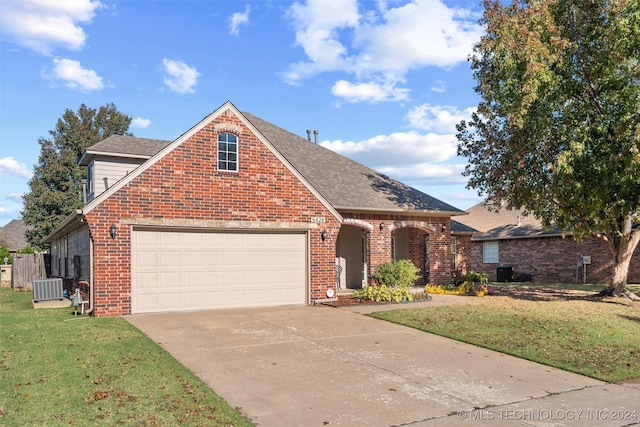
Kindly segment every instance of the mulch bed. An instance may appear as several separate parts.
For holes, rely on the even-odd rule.
[[[597,296],[592,292],[575,290],[566,290],[546,288],[536,288],[512,286],[490,286],[491,292],[485,297],[498,296],[504,296],[516,299],[535,301],[579,300],[603,300]],[[325,304],[327,305],[337,307],[374,304],[397,304],[392,302],[378,302],[365,300],[353,297],[351,294],[337,294],[337,301]],[[613,299],[609,302],[630,303],[622,299]],[[640,305],[637,301],[634,305]]]
[[[349,306],[358,305],[383,304],[399,304],[395,302],[380,302],[365,300],[358,298],[353,297],[351,294],[338,294],[337,297],[338,301],[328,303],[324,304],[327,305],[337,307]],[[420,300],[413,300],[416,301],[422,301]]]

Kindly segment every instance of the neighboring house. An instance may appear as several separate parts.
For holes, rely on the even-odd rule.
[[[524,215],[522,211],[500,208],[498,212],[490,210],[488,204],[484,201],[468,209],[469,215],[456,219],[462,223],[479,231],[471,238],[471,259],[469,270],[487,273],[491,280],[531,280],[536,282],[559,283],[604,283],[610,281],[613,265],[612,256],[605,242],[597,238],[588,238],[578,241],[556,229],[546,230],[539,221],[531,215]],[[630,266],[628,278],[629,283],[640,283],[640,250],[636,250]],[[510,276],[509,271],[515,274]]]
[[[14,219],[1,228],[0,229],[0,245],[6,245],[11,254],[15,254],[18,250],[30,246],[25,235],[27,228],[26,224],[20,219]]]
[[[338,289],[356,289],[367,285],[378,264],[394,259],[411,259],[423,272],[425,282],[450,283],[452,273],[451,218],[465,212],[252,115],[238,111],[229,101],[172,142],[113,136],[89,148],[80,163],[88,167],[88,204],[68,217],[45,240],[51,244],[53,275],[65,277],[88,288],[93,313],[97,316],[166,311],[314,303],[331,297]]]

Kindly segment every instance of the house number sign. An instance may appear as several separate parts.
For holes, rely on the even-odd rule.
[[[325,223],[325,217],[311,217],[311,223]]]

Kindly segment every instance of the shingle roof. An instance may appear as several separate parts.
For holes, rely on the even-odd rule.
[[[471,227],[465,225],[460,222],[455,220],[451,220],[450,222],[451,232],[455,234],[471,234],[478,233],[478,230],[475,229]]]
[[[390,211],[422,211],[456,213],[462,214],[463,211],[413,188],[310,141],[276,126],[249,113],[242,113],[256,128],[307,180],[335,209]]]
[[[95,155],[99,155],[123,157],[133,157],[147,159],[151,157],[163,148],[168,145],[171,141],[144,138],[139,138],[131,136],[117,135],[113,135],[89,147],[83,155],[79,163],[81,165],[88,165],[91,157]]]
[[[559,229],[545,229],[540,220],[536,219],[533,215],[524,215],[523,210],[510,210],[500,207],[498,211],[492,209],[492,202],[486,200],[473,206],[466,211],[470,214],[457,218],[457,221],[467,226],[474,228],[481,233],[473,235],[473,240],[490,240],[520,238],[527,238],[563,235]]]
[[[14,219],[7,223],[4,227],[0,228],[0,244],[6,244],[10,252],[14,252],[19,249],[25,248],[29,245],[24,233],[27,231],[27,227],[23,221]]]
[[[242,112],[245,117],[269,142],[335,209],[388,212],[414,212],[462,215],[463,211],[413,188],[310,141],[274,125],[249,113]],[[88,148],[83,159],[95,154],[127,156],[132,155],[151,157],[171,142],[167,141],[121,136],[112,136]]]

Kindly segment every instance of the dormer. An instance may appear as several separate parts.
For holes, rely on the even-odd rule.
[[[113,135],[89,147],[84,153],[79,162],[79,166],[87,166],[87,203],[92,200],[136,168],[144,163],[163,148],[171,141],[141,138],[119,135]]]

